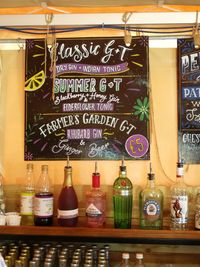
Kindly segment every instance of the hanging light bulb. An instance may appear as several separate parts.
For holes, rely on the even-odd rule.
[[[127,30],[125,30],[124,33],[124,41],[127,47],[128,45],[128,48],[131,44],[132,38],[131,32]]]
[[[124,13],[122,17],[122,21],[125,23],[124,28],[124,41],[126,46],[130,46],[131,45],[132,37],[131,33],[128,29],[127,31],[127,23],[130,18],[132,14],[132,12],[126,13],[128,12]]]
[[[53,45],[54,41],[54,38],[52,34],[47,34],[46,38],[46,42],[48,49],[51,49]]]
[[[196,49],[200,48],[200,34],[199,30],[198,17],[198,12],[196,12],[196,23],[193,33],[193,37],[194,45],[195,49]]]
[[[47,26],[46,41],[47,46],[50,50],[52,48],[54,41],[53,35],[49,33],[49,26],[52,22],[53,18],[53,14],[45,14],[45,19]]]
[[[200,48],[200,35],[199,31],[195,31],[193,35],[194,45],[195,49],[196,49]]]

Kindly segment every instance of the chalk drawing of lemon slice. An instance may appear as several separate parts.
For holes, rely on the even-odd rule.
[[[39,89],[44,84],[45,80],[45,75],[43,70],[41,70],[41,71],[37,73],[31,77],[26,81],[25,82],[25,91],[35,91]]]

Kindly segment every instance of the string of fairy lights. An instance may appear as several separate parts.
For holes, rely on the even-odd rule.
[[[168,35],[179,34],[190,34],[192,35],[194,30],[194,26],[181,26],[165,27],[157,26],[159,27],[137,26],[127,25],[125,29],[131,32],[151,34],[164,34]],[[72,32],[88,30],[99,29],[103,29],[124,30],[124,25],[111,25],[102,24],[98,25],[89,25],[78,27],[80,26],[72,27],[61,27],[57,28],[53,27],[50,27],[49,32],[50,33],[55,33],[55,34]],[[46,28],[24,27],[16,27],[4,26],[0,26],[0,30],[5,30],[22,33],[34,35],[37,35],[46,34]],[[200,28],[195,26],[195,31],[199,33]]]

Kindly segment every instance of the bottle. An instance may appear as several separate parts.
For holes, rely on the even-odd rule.
[[[132,216],[132,212],[133,192],[132,194],[133,187],[131,182],[127,176],[126,171],[126,167],[124,164],[124,157],[122,160],[122,164],[120,167],[119,177],[116,179],[113,185],[113,195],[114,215],[114,224],[115,228],[120,228],[122,229],[131,228]]]
[[[3,181],[3,177],[0,172],[0,215],[3,214],[1,215],[5,214],[5,203],[4,190]]]
[[[67,166],[65,166],[64,171],[64,181],[63,186],[58,198],[58,223],[60,226],[73,227],[77,225],[78,219],[78,199],[72,183],[72,168],[69,164],[69,158],[68,156],[67,162]]]
[[[38,182],[36,186],[36,191],[34,199],[34,224],[37,226],[51,226],[53,223],[53,194],[51,191],[51,184],[48,172],[48,165],[42,165],[41,168],[41,174],[39,178]]]
[[[130,261],[130,254],[128,253],[122,253],[122,260],[119,266],[120,267],[132,267],[133,265]]]
[[[196,196],[195,205],[195,217],[194,215],[195,221],[195,228],[196,230],[200,230],[200,191],[198,191]]]
[[[23,267],[23,264],[21,260],[17,259],[15,261],[15,265],[13,266],[18,267]]]
[[[95,162],[95,171],[92,175],[92,188],[90,191],[86,192],[86,212],[87,222],[87,226],[92,227],[101,227],[104,225],[105,221],[106,200],[106,193],[102,191],[100,187],[100,173],[97,172],[97,162]]]
[[[152,174],[151,162],[150,164],[150,173],[148,173],[147,185],[145,189],[140,192],[139,197],[139,203],[140,223],[140,228],[147,229],[162,229],[163,221],[163,194],[161,190],[155,186],[155,176],[153,172]]]
[[[143,261],[143,253],[136,253],[136,261],[133,266],[136,267],[145,267],[145,265]]]
[[[183,163],[178,161],[177,166],[177,170],[176,181],[174,185],[172,185],[171,190],[171,208],[170,206],[171,212],[171,223],[170,228],[174,230],[184,230],[187,228],[188,220],[188,210],[189,194],[188,189],[185,183],[184,182],[184,178]]]
[[[33,203],[35,193],[34,184],[33,168],[33,164],[29,163],[26,167],[26,182],[25,186],[20,195],[20,213],[22,217],[21,220],[22,225],[34,225]]]

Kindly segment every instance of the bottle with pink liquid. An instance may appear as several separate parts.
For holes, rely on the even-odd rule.
[[[105,220],[106,202],[106,193],[101,190],[100,185],[100,174],[97,170],[97,162],[95,162],[95,171],[92,175],[92,187],[90,191],[86,192],[86,210],[87,226],[90,227],[96,228],[101,227],[105,224]]]

